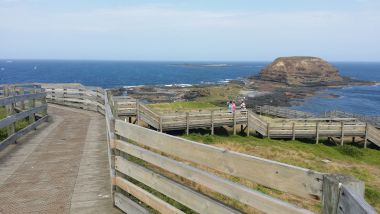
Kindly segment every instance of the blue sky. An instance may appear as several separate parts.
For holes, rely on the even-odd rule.
[[[236,0],[232,1],[214,0],[205,1],[197,0],[186,1],[174,0],[159,1],[137,0],[111,0],[107,1],[91,0],[68,0],[64,1],[32,0],[0,0],[0,58],[47,59],[93,59],[116,60],[168,60],[191,61],[205,60],[220,61],[268,61],[280,56],[309,55],[321,57],[331,61],[380,61],[380,0],[326,0],[312,1],[298,0],[276,1]]]

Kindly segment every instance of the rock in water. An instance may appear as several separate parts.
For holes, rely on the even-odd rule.
[[[314,86],[333,85],[341,84],[344,80],[340,75],[338,70],[326,61],[316,57],[280,57],[261,71],[258,78],[262,80],[271,81],[285,83],[292,86]]]

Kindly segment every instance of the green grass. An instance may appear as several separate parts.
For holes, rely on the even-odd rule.
[[[220,107],[226,107],[226,103],[230,100],[234,100],[239,96],[240,92],[243,88],[242,86],[233,84],[227,84],[229,85],[215,86],[211,87],[207,87],[208,94],[207,96],[203,96],[196,98],[196,101],[203,102],[208,102]]]
[[[225,136],[215,135],[189,134],[191,135],[182,137],[195,141],[214,145],[243,153],[270,159],[289,164],[306,168],[325,173],[339,173],[351,175],[365,182],[366,184],[365,196],[367,201],[379,211],[380,209],[380,177],[376,174],[380,172],[380,150],[358,148],[354,146],[347,145],[343,146],[336,146],[323,141],[319,144],[314,144],[313,142],[296,140],[292,141],[264,139],[254,137],[223,135]],[[321,160],[328,160],[332,163],[326,163]]]
[[[16,131],[18,131],[24,128],[30,124],[28,118],[24,118],[26,119],[22,119],[16,122]],[[3,127],[5,128],[0,128],[0,142],[8,137],[7,132],[7,127]],[[6,113],[6,109],[4,107],[0,107],[0,120],[5,118],[7,114]]]
[[[218,107],[208,102],[175,102],[171,103],[165,103],[151,104],[148,106],[154,109],[165,110],[176,110],[195,109],[202,109],[213,108]]]

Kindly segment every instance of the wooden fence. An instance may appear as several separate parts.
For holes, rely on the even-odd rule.
[[[247,124],[248,116],[247,111],[241,111],[239,110],[233,113],[224,110],[216,109],[218,110],[186,111],[157,111],[153,110],[136,100],[123,97],[115,97],[111,98],[114,106],[117,117],[124,117],[122,116],[130,117],[135,116],[139,125],[142,121],[150,126],[160,131],[181,130],[186,130],[186,133],[189,133],[189,129],[204,128],[211,128],[211,134],[214,134],[214,128],[224,126],[233,126],[234,132],[236,134],[236,125],[241,124]]]
[[[0,98],[0,107],[5,107],[7,114],[5,118],[0,118],[0,129],[7,128],[7,138],[0,142],[0,150],[4,149],[8,145],[12,143],[16,142],[16,140],[32,130],[36,129],[39,125],[48,120],[46,98],[46,94],[38,85],[30,84],[20,84],[16,85],[1,85],[2,92],[2,96]],[[29,121],[29,125],[19,130],[16,130],[16,123],[21,120],[26,119],[27,117]]]
[[[40,87],[44,88],[47,94],[47,101],[50,103],[58,104],[81,109],[99,112],[105,115],[104,108],[104,91],[102,88],[92,87],[86,87],[80,84],[46,84],[42,83]]]
[[[254,111],[260,115],[267,115],[284,118],[308,118],[315,117],[317,116],[311,113],[296,110],[288,109],[290,108],[278,107],[265,105],[263,106],[256,106],[254,109]]]
[[[276,115],[287,119],[266,119],[251,111],[241,111],[239,110],[234,113],[219,109],[215,110],[179,111],[161,111],[153,110],[136,100],[125,97],[114,97],[110,99],[115,107],[114,114],[117,118],[121,116],[131,117],[135,115],[138,125],[143,121],[151,127],[162,132],[173,130],[186,130],[187,135],[190,129],[203,128],[210,128],[212,136],[216,127],[229,126],[233,126],[233,133],[236,134],[236,125],[247,125],[244,129],[249,136],[252,129],[265,137],[285,139],[315,138],[317,144],[321,137],[335,137],[340,138],[340,143],[342,146],[346,137],[359,137],[364,139],[364,147],[367,147],[368,141],[380,146],[380,131],[369,124],[360,121],[356,118],[349,118],[345,117],[341,118],[332,117],[324,118],[310,117],[314,115],[298,111],[268,106],[263,107],[261,113],[268,114],[272,116]]]
[[[377,128],[380,128],[380,116],[373,116],[357,114],[340,111],[335,110],[333,111],[328,111],[324,113],[324,116],[327,117],[338,117],[345,118],[343,117],[356,118],[363,122],[367,122],[373,126]]]
[[[380,147],[380,131],[368,123],[357,121],[357,118],[313,118],[297,119],[265,120],[258,115],[250,111],[248,119],[248,127],[255,130],[263,136],[270,138],[282,138],[280,139],[290,138],[294,140],[297,138],[314,138],[318,144],[320,137],[336,137],[340,138],[340,144],[343,145],[345,137],[359,137],[364,139],[364,147],[367,147],[368,140]]]
[[[243,213],[236,207],[222,203],[216,195],[233,200],[237,203],[243,204],[266,213],[312,213],[312,212],[260,192],[229,179],[228,176],[245,179],[284,192],[305,198],[321,199],[323,213],[376,213],[372,207],[363,199],[364,186],[362,182],[348,176],[326,174],[265,159],[235,152],[165,134],[117,119],[113,114],[115,106],[110,101],[109,95],[105,97],[105,103],[107,126],[107,137],[109,145],[109,151],[113,197],[115,206],[128,213],[150,213],[151,209],[163,213],[184,213],[190,210],[199,213]],[[198,188],[194,188],[194,184],[204,187],[216,194],[205,194]],[[180,208],[178,204],[185,206],[185,210]],[[220,176],[221,172],[226,176]],[[146,111],[151,114],[155,113]]]

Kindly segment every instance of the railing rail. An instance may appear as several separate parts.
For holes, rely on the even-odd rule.
[[[53,103],[82,109],[87,110],[99,112],[104,115],[105,114],[104,99],[104,90],[100,88],[94,87],[86,87],[80,84],[41,84],[41,87],[44,88],[47,94],[47,100],[49,103]]]
[[[380,128],[380,116],[373,116],[367,115],[357,114],[346,112],[334,110],[335,111],[328,111],[323,114],[326,117],[343,117],[356,118],[361,121],[364,122],[366,122],[377,128]]]
[[[1,85],[2,92],[2,96],[0,98],[0,107],[5,107],[6,112],[7,114],[5,118],[0,118],[0,129],[7,129],[7,137],[0,142],[0,150],[4,149],[10,144],[16,142],[16,140],[32,130],[33,130],[44,122],[48,120],[46,100],[46,93],[40,89],[38,85],[32,84],[18,84],[14,85]],[[25,119],[29,117],[29,123],[26,127],[22,127],[20,130],[16,130],[16,123],[21,120]],[[25,105],[25,102],[28,102],[28,106]]]
[[[289,108],[279,107],[265,105],[263,106],[256,106],[254,110],[261,115],[262,114],[284,118],[305,118],[316,117],[316,115],[312,114],[313,113],[299,111],[290,109]]]

